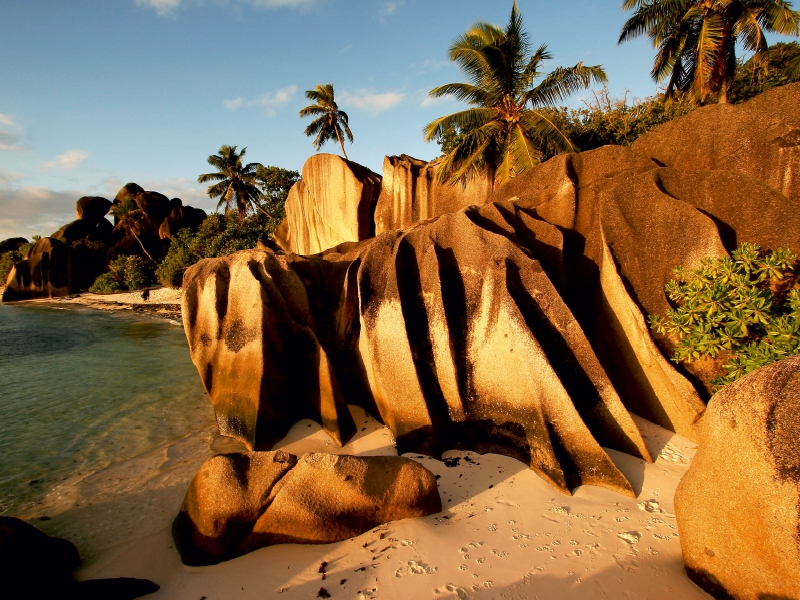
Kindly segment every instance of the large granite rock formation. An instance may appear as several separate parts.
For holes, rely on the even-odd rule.
[[[702,422],[703,440],[691,466],[679,485],[675,497],[676,516],[687,574],[699,585],[715,597],[742,600],[762,600],[768,598],[800,598],[800,445],[800,357],[792,357],[758,370],[727,386],[712,398]]]
[[[14,266],[10,272],[2,298],[3,302],[43,298],[49,298],[69,295],[71,291],[71,273],[69,248],[60,240],[48,237],[39,239],[28,251],[25,258]]]
[[[332,154],[317,154],[308,159],[302,168],[302,179],[293,185],[285,204],[286,218],[275,231],[274,240],[284,250],[300,254],[315,254],[344,242],[368,239],[375,234],[374,215],[375,207],[381,188],[381,177],[365,167]]]
[[[417,462],[401,457],[361,457],[311,453],[300,457],[278,451],[220,455],[207,460],[190,485],[180,512],[173,525],[173,536],[184,563],[190,565],[209,565],[238,556],[265,546],[281,543],[329,543],[354,537],[386,522],[441,512],[441,502],[434,475]]]
[[[758,179],[789,198],[800,200],[800,98],[800,82],[775,88],[741,105],[721,104],[709,105],[663,125],[639,138],[632,146],[635,150],[654,159],[661,165],[675,168],[738,171]]]
[[[86,219],[94,222],[98,221],[107,215],[112,205],[111,201],[107,200],[106,198],[85,196],[79,199],[76,204],[76,215],[78,219]]]
[[[11,251],[16,251],[24,245],[30,243],[27,239],[19,237],[14,238],[10,238],[0,241],[0,254],[2,254]]]
[[[206,212],[201,209],[197,209],[190,206],[184,206],[180,198],[174,198],[169,201],[170,209],[166,217],[159,227],[159,237],[162,239],[172,238],[182,229],[187,228],[196,232],[201,224],[207,216]]]
[[[456,211],[471,205],[480,205],[484,203],[492,190],[492,183],[488,177],[484,176],[474,178],[465,185],[439,184],[436,180],[440,159],[429,163],[405,155],[385,157],[383,163],[383,177],[381,191],[375,211],[375,234],[393,230],[402,229],[414,223]]]

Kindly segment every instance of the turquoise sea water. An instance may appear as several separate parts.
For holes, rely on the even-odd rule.
[[[117,461],[126,459],[180,439],[188,433],[214,423],[212,410],[191,360],[182,327],[165,320],[122,313],[107,313],[74,305],[28,304],[0,304],[0,514],[12,515],[33,504],[55,485],[75,475],[93,473]]]

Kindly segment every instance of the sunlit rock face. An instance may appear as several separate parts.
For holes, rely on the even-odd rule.
[[[308,159],[302,168],[302,179],[293,185],[286,202],[286,218],[276,230],[274,240],[284,250],[300,254],[315,254],[344,242],[365,240],[375,235],[374,216],[375,207],[381,188],[381,177],[367,168],[333,154],[317,154]]]
[[[61,240],[48,237],[39,239],[28,251],[25,258],[14,266],[9,273],[2,299],[4,302],[65,296],[71,294],[70,260],[69,249]]]
[[[336,542],[357,536],[386,522],[438,513],[442,508],[435,475],[418,463],[404,457],[386,456],[368,457],[311,453],[299,457],[280,451],[218,455],[206,461],[190,485],[179,514],[173,525],[173,536],[184,563],[197,566],[217,563],[266,546],[283,543],[315,544]]]
[[[695,441],[708,394],[697,374],[670,362],[668,344],[651,336],[646,317],[664,312],[670,305],[663,289],[676,265],[697,269],[705,258],[721,258],[744,241],[800,252],[800,206],[774,187],[743,172],[665,168],[644,153],[610,146],[588,152],[558,156],[493,191],[487,202],[305,257],[262,248],[202,262],[186,271],[183,316],[193,358],[216,409],[222,433],[243,439],[251,448],[269,449],[300,417],[316,418],[339,443],[347,440],[355,429],[345,404],[356,404],[381,419],[393,432],[400,453],[412,451],[437,455],[450,448],[502,453],[523,460],[564,494],[581,484],[601,485],[631,495],[630,485],[605,454],[604,446],[650,459],[629,413],[635,413]]]
[[[381,192],[375,211],[375,224],[376,234],[393,230],[401,229],[418,222],[456,211],[471,205],[482,205],[487,199],[493,187],[488,176],[482,175],[475,176],[468,183],[453,185],[437,183],[437,174],[441,160],[426,162],[405,155],[384,157],[383,166],[383,178]]]
[[[654,159],[664,166],[685,169],[701,169],[737,171],[758,179],[787,197],[800,201],[800,82],[775,88],[739,105],[715,104],[698,109],[683,117],[664,124],[639,138],[632,146],[635,150]]]
[[[675,497],[675,509],[686,570],[690,578],[715,597],[742,600],[800,597],[800,452],[800,357],[791,357],[760,369],[727,386],[712,398],[702,422],[703,440],[689,470],[679,485]]]

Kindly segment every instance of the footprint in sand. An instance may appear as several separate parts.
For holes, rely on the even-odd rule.
[[[617,538],[618,537],[627,543],[632,546],[638,543],[641,537],[641,533],[636,531],[632,531],[630,532],[625,532],[617,534]]]

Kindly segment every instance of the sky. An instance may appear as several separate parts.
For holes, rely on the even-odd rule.
[[[0,15],[0,237],[48,235],[74,218],[75,201],[86,194],[113,198],[123,184],[130,181],[211,211],[215,206],[196,177],[211,170],[205,161],[224,144],[247,148],[246,160],[297,170],[314,151],[297,111],[309,103],[303,93],[321,83],[333,83],[339,107],[347,112],[356,143],[346,146],[349,158],[381,174],[384,155],[406,154],[429,161],[440,154],[437,144],[424,142],[421,129],[435,118],[464,107],[452,99],[427,99],[427,91],[441,84],[465,80],[446,54],[451,42],[477,20],[506,25],[513,0],[1,0]],[[605,67],[613,96],[646,97],[657,92],[649,74],[655,50],[645,37],[619,46],[615,43],[626,17],[619,0],[518,0],[533,46],[546,42],[553,56],[545,70],[581,63]],[[570,99],[575,107],[588,97],[588,91]],[[338,146],[328,143],[322,151],[338,153]]]

